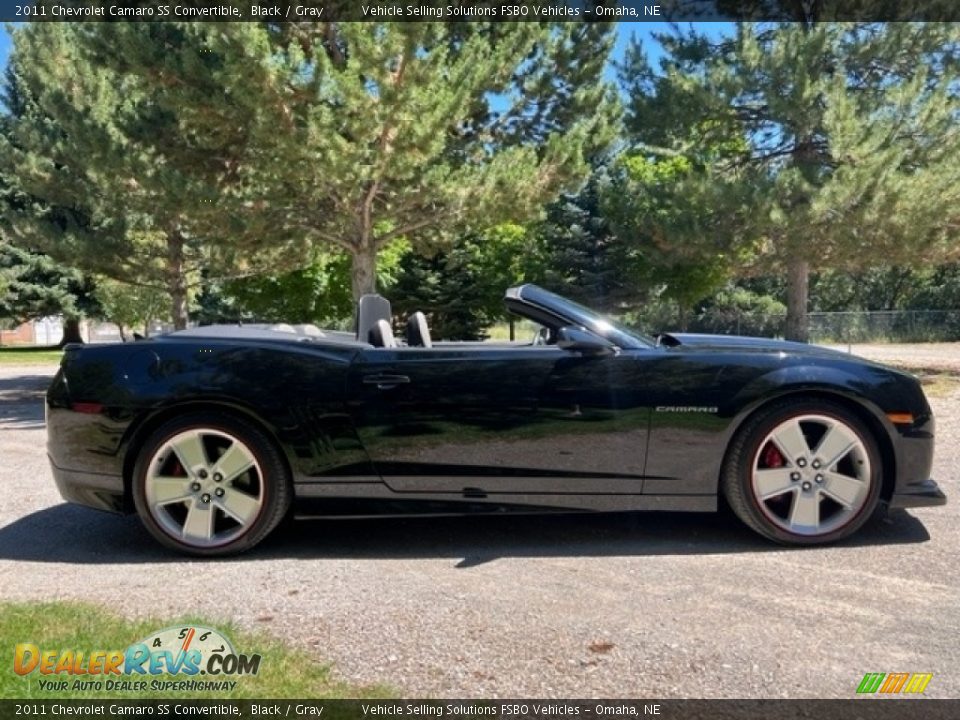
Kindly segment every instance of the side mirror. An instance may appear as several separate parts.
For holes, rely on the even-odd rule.
[[[605,339],[598,336],[582,327],[576,326],[564,326],[557,331],[557,346],[562,349],[573,352],[578,352],[586,356],[594,356],[614,354],[616,350],[615,346]]]

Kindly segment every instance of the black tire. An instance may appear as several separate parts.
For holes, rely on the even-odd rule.
[[[826,400],[807,398],[793,398],[779,401],[761,409],[744,423],[731,443],[721,476],[721,490],[733,512],[749,527],[761,535],[778,543],[790,545],[812,545],[830,543],[853,534],[866,523],[879,515],[879,500],[883,474],[882,461],[877,442],[871,431],[859,417],[842,404]],[[856,510],[851,509],[849,519],[842,517],[843,523],[822,533],[800,534],[785,529],[772,519],[773,515],[754,490],[753,467],[769,435],[783,423],[793,418],[811,415],[824,416],[843,423],[859,437],[869,461],[869,471],[863,481],[870,483],[863,496],[863,504]]]
[[[165,423],[150,435],[139,449],[132,479],[132,495],[137,512],[143,524],[153,537],[168,548],[200,557],[213,557],[237,554],[251,549],[271,533],[286,515],[292,502],[292,489],[288,471],[278,448],[264,432],[251,422],[228,414],[216,412],[198,412],[176,418]],[[198,546],[175,536],[159,522],[150,509],[147,497],[148,468],[155,455],[173,438],[192,429],[224,434],[241,442],[254,458],[257,465],[257,486],[262,498],[256,517],[246,526],[240,526],[239,535],[225,542],[211,546]]]

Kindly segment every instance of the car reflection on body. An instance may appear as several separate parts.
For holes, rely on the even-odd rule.
[[[150,533],[166,545],[195,555],[221,555],[249,549],[265,538],[287,514],[321,517],[349,515],[607,511],[715,511],[722,495],[744,523],[772,541],[816,545],[848,536],[886,508],[944,504],[945,498],[931,477],[934,419],[917,379],[900,371],[812,345],[755,338],[678,334],[646,337],[530,283],[506,291],[507,310],[539,326],[532,340],[512,342],[434,342],[424,313],[412,313],[398,339],[388,301],[377,294],[361,297],[353,334],[292,325],[206,326],[134,343],[69,347],[47,395],[48,450],[56,482],[65,499],[99,509],[137,513]]]

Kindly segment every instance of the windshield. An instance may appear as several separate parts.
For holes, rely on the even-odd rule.
[[[653,347],[657,344],[653,339],[635,330],[629,328],[600,314],[585,306],[534,285],[523,286],[522,295],[523,299],[583,326],[606,338],[621,348],[640,348]]]

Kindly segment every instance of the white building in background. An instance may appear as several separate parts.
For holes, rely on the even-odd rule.
[[[57,316],[43,318],[32,322],[34,335],[34,345],[54,345],[59,343],[63,336],[63,327],[62,318]],[[83,329],[81,326],[81,334]]]
[[[59,343],[63,336],[63,328],[62,317],[54,316],[24,323],[12,329],[0,329],[0,345],[9,346],[55,345]],[[81,335],[84,329],[81,324]]]

